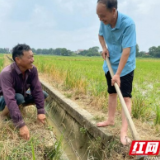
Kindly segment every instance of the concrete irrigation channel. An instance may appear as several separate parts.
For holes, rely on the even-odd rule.
[[[54,133],[58,136],[63,135],[64,146],[63,150],[65,154],[69,160],[106,160],[111,158],[115,159],[119,159],[117,156],[121,155],[120,158],[128,157],[128,147],[126,148],[122,147],[117,138],[112,135],[108,133],[106,128],[100,128],[96,127],[96,122],[93,117],[90,113],[83,109],[73,101],[67,98],[58,91],[56,90],[47,83],[41,80],[42,87],[49,95],[47,102],[47,107],[48,119],[49,123],[53,126]]]

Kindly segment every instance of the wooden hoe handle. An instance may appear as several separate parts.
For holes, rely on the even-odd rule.
[[[117,83],[114,83],[114,86],[116,90],[118,95],[123,109],[129,125],[130,129],[131,132],[134,140],[139,140],[139,137],[134,124],[129,112],[123,97],[119,87]],[[113,69],[112,68],[108,57],[106,55],[106,60],[109,70],[109,71],[111,75],[112,78],[114,75]]]

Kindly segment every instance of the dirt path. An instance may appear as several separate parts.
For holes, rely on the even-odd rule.
[[[4,67],[9,65],[11,62],[8,58],[8,57],[12,57],[10,55],[6,55],[5,53],[4,58]]]

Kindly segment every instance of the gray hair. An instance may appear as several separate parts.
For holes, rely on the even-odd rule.
[[[118,4],[117,0],[98,0],[97,3],[101,3],[105,5],[107,9],[112,10],[110,9],[116,8],[117,10],[117,4]]]

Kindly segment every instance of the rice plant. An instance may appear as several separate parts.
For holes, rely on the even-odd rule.
[[[156,107],[156,111],[155,122],[154,121],[155,125],[160,124],[160,106],[157,105]]]
[[[137,95],[137,96],[133,98],[132,109],[132,114],[133,118],[145,120],[148,120],[150,116],[150,108],[146,105],[144,97],[140,95]]]

